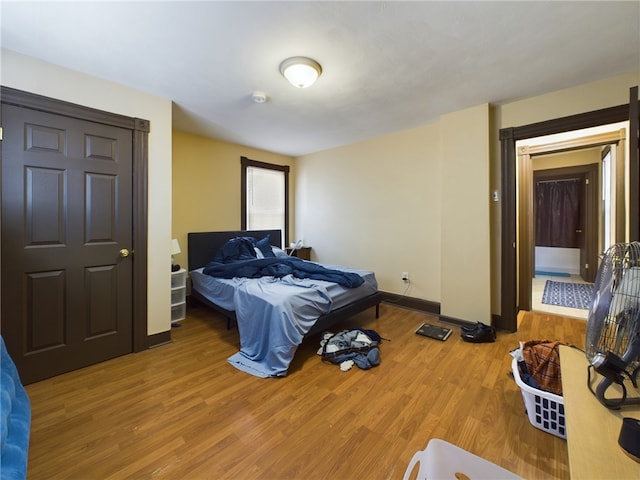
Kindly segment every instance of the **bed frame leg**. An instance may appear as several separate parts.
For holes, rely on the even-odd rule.
[[[375,314],[377,320],[379,317],[379,309],[380,305],[378,302],[376,305],[376,312]]]

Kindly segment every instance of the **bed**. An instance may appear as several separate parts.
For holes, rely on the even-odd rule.
[[[285,376],[294,354],[304,337],[327,330],[339,322],[364,310],[375,307],[376,319],[379,314],[380,294],[377,289],[377,283],[374,272],[338,266],[324,265],[289,257],[281,250],[281,230],[198,232],[188,234],[188,269],[191,282],[191,298],[223,314],[227,319],[227,326],[237,323],[240,339],[240,351],[230,357],[229,363],[240,370],[259,377],[278,377]],[[253,238],[264,249],[265,243],[289,267],[305,270],[326,269],[344,275],[345,280],[338,283],[320,278],[300,278],[290,275],[249,278],[224,273],[228,278],[213,277],[228,267],[211,261],[240,237]],[[272,268],[272,264],[279,268],[279,259],[265,258],[249,260],[245,263],[238,262],[238,268],[260,264]],[[359,286],[349,285],[355,279]]]

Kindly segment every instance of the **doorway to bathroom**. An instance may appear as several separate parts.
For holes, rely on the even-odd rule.
[[[550,141],[541,138],[518,147],[520,165],[526,165],[531,176],[519,196],[520,209],[521,259],[520,294],[521,308],[586,319],[592,286],[599,266],[598,255],[612,243],[624,240],[624,195],[616,196],[624,188],[617,188],[614,179],[624,178],[624,155],[627,124],[623,123],[600,127],[597,133],[591,131],[573,132],[575,138]]]

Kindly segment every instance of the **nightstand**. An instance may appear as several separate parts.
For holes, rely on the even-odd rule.
[[[184,319],[186,316],[186,270],[183,268],[171,273],[171,322],[177,322]]]
[[[296,249],[292,255],[304,260],[310,260],[310,257],[311,247],[307,246],[303,246],[305,247],[300,247]],[[288,255],[291,251],[291,248],[288,247],[285,249]]]

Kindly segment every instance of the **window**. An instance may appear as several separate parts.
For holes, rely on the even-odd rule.
[[[282,233],[282,246],[287,246],[288,233],[287,229],[289,218],[288,195],[288,180],[289,166],[276,165],[252,160],[241,156],[242,174],[241,198],[242,210],[241,229],[248,230],[280,229]]]

